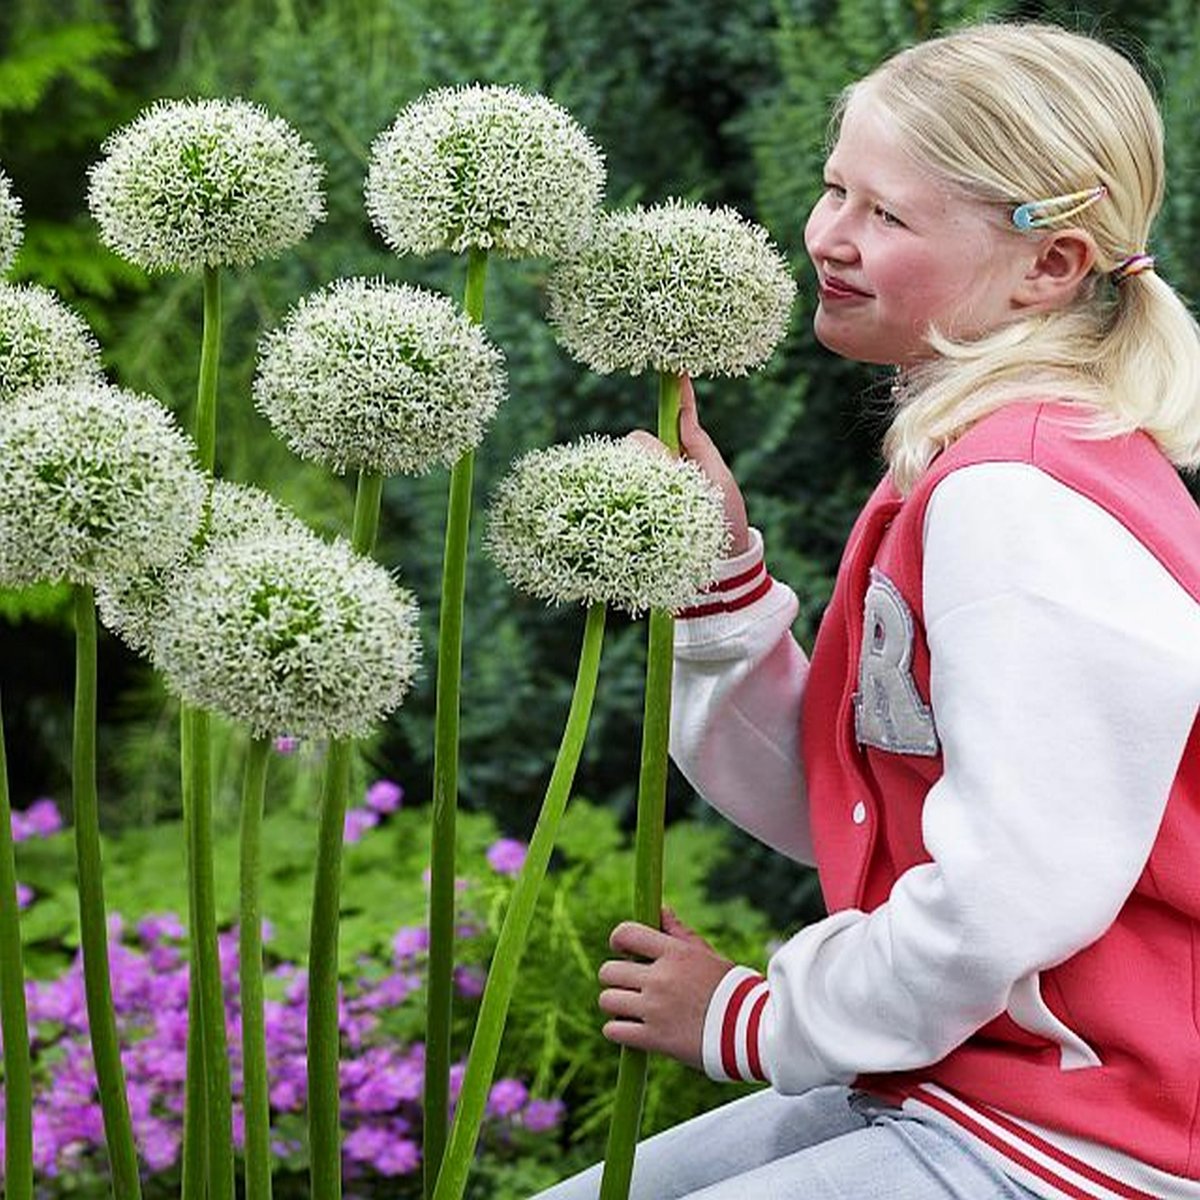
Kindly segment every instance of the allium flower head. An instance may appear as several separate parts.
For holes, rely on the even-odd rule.
[[[116,633],[135,651],[149,656],[157,622],[177,575],[204,551],[194,544],[186,557],[136,573],[128,573],[103,579],[97,584],[96,601],[100,618],[107,628]],[[252,486],[216,479],[211,491],[211,513],[205,540],[205,547],[252,535],[268,535],[278,531],[302,532],[307,528],[298,517],[268,493]]]
[[[182,558],[200,526],[206,486],[194,460],[193,447],[167,410],[155,400],[105,385],[86,383],[23,394],[6,408],[0,431],[0,579],[9,586],[62,579],[90,585],[109,577],[163,567]]]
[[[22,392],[55,385],[101,379],[100,349],[88,326],[51,291],[37,285],[12,285],[0,283],[0,409]]]
[[[592,240],[553,272],[548,283],[548,314],[560,340],[570,353],[597,372],[652,370],[695,375],[743,375],[766,360],[785,332],[796,288],[785,261],[763,230],[730,208],[713,209],[675,199],[657,207],[611,213],[598,222]]]
[[[445,297],[419,288],[366,279],[344,279],[300,301],[281,328],[265,336],[253,390],[258,408],[295,453],[341,472],[353,468],[384,475],[421,473],[438,463],[450,466],[480,442],[506,391],[502,355],[482,330]]]
[[[365,189],[367,213],[389,246],[398,254],[424,254],[444,248],[459,254],[476,247],[511,257],[558,256],[571,250],[587,232],[603,193],[605,174],[602,155],[569,113],[548,98],[507,86],[473,86],[432,90],[402,110],[391,127],[379,135],[373,145]]]
[[[7,175],[0,168],[0,274],[6,273],[13,263],[23,235],[23,226],[21,220],[21,205],[19,199],[12,191],[11,182]]]
[[[320,185],[322,170],[313,149],[284,120],[245,100],[209,100],[157,101],[103,143],[101,160],[90,169],[89,205],[105,245],[148,271],[189,271],[207,267],[247,265],[280,252],[305,238],[325,211]]]
[[[551,602],[604,602],[635,615],[650,607],[674,610],[686,606],[712,578],[728,539],[721,498],[715,486],[690,462],[647,453],[628,441],[590,435],[578,442],[530,452],[516,462],[493,496],[485,540],[492,557],[513,586]]]
[[[360,736],[401,701],[416,669],[419,651],[416,602],[375,562],[353,552],[345,542],[327,543],[309,531],[283,531],[216,542],[176,579],[155,633],[152,656],[171,687],[190,704],[220,711],[247,726],[255,737],[269,737],[284,731],[303,738]]]

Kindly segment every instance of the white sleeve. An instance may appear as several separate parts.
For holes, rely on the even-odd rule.
[[[1149,855],[1200,701],[1200,606],[1128,530],[1109,513],[1036,469],[1020,464],[984,464],[956,471],[937,486],[926,514],[924,611],[931,658],[931,700],[944,755],[944,774],[929,792],[923,810],[923,840],[932,860],[903,873],[886,903],[871,913],[842,911],[798,933],[771,959],[768,997],[761,1023],[761,1052],[768,1077],[787,1093],[867,1072],[913,1069],[936,1062],[985,1023],[1005,1011],[1018,1023],[1058,1042],[1064,1067],[1096,1062],[1093,1050],[1053,1015],[1041,999],[1037,976],[1102,936],[1133,889]]]
[[[724,564],[716,584],[676,621],[670,754],[699,795],[734,823],[788,857],[810,864],[812,856],[799,743],[800,708],[808,667],[807,660],[789,631],[799,607],[794,593],[765,572],[761,535],[752,529],[750,550]]]

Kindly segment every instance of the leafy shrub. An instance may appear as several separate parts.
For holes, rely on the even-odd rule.
[[[602,1156],[618,1053],[601,1037],[595,977],[611,928],[629,912],[633,854],[612,813],[578,798],[568,810],[510,1016],[471,1195],[515,1200]],[[400,807],[398,786],[380,780],[347,818],[341,942],[342,1097],[347,1179],[354,1192],[418,1195],[428,809]],[[186,910],[182,830],[171,822],[126,832],[105,846],[107,896],[114,918],[110,954],[134,1123],[144,1164],[155,1191],[177,1188],[186,1047],[187,948],[178,914]],[[103,1141],[86,1034],[70,838],[45,802],[15,816],[19,877],[31,893],[22,923],[33,979],[28,990],[39,1102],[34,1104],[37,1165],[55,1193],[104,1191]],[[304,1067],[304,973],[315,822],[307,806],[294,800],[265,819],[269,1059],[279,1194],[301,1194],[305,1188]],[[455,1052],[465,1056],[479,993],[524,847],[499,835],[492,817],[464,812],[459,820],[460,930]],[[764,959],[770,932],[763,917],[741,900],[712,901],[707,886],[730,852],[722,828],[680,821],[668,832],[667,893],[673,906],[731,957],[752,962]],[[222,966],[235,1089],[240,1087],[236,928],[237,847],[233,831],[218,834],[216,859]],[[645,1113],[648,1130],[672,1124],[731,1094],[666,1059],[653,1069]]]

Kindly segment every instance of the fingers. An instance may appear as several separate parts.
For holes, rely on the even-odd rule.
[[[646,964],[623,960],[609,960],[602,964],[598,972],[598,980],[603,986],[639,990],[644,984],[647,967]]]
[[[636,429],[624,435],[624,441],[632,444],[649,453],[660,456],[672,457],[671,453],[663,442],[647,430]]]
[[[660,1045],[654,1035],[644,1024],[635,1021],[611,1020],[602,1025],[602,1034],[606,1039],[619,1045],[649,1052],[660,1050]]]
[[[670,947],[671,939],[669,934],[638,922],[626,921],[616,926],[610,936],[610,946],[615,952],[631,955],[637,955],[647,959],[657,959]]]

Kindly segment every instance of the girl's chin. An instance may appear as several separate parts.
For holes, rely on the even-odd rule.
[[[929,356],[928,346],[922,344],[901,346],[884,344],[881,339],[870,337],[866,331],[852,321],[839,319],[836,314],[831,316],[818,307],[813,323],[814,334],[821,345],[841,357],[866,364],[891,366],[901,362],[911,362]]]

